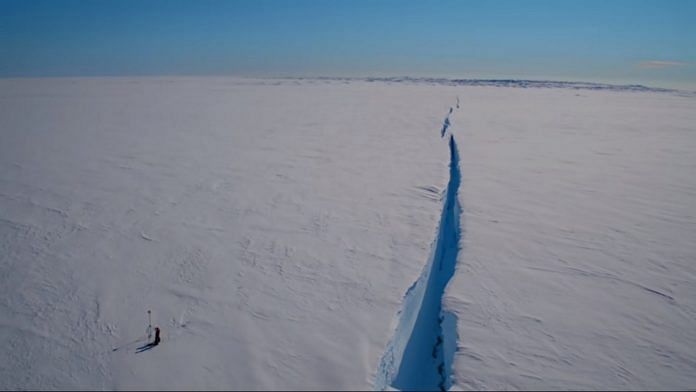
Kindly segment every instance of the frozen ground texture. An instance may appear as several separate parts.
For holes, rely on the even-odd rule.
[[[410,297],[439,253],[456,255],[457,264],[444,292],[441,352],[433,356],[446,361],[451,388],[580,388],[688,388],[696,383],[696,101],[693,96],[632,88],[619,91],[553,84],[535,86],[458,84],[426,80],[262,80],[215,78],[0,79],[0,388],[82,388],[371,389],[384,379],[384,357],[404,324]],[[129,343],[145,334],[148,308],[163,331],[162,345],[139,355]],[[453,187],[451,133],[456,140],[459,186]],[[387,384],[403,388],[410,375],[396,372]]]
[[[456,119],[462,168],[461,202],[463,231],[458,269],[449,286],[445,306],[458,314],[459,348],[455,361],[455,377],[462,388],[587,389],[643,389],[694,388],[696,381],[696,99],[665,94],[576,91],[557,89],[464,89],[463,106]]]

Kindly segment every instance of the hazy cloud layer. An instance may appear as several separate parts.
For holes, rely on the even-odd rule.
[[[639,65],[640,68],[653,69],[659,69],[678,66],[683,66],[688,64],[686,62],[674,61],[648,60],[650,61],[642,61]]]

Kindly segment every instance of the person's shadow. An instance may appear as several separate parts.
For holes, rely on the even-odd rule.
[[[136,354],[139,353],[150,350],[156,346],[157,346],[157,343],[152,342],[154,343],[149,343],[137,348],[136,350]]]

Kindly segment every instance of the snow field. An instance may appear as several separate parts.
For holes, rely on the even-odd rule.
[[[455,389],[684,389],[694,385],[696,370],[696,214],[696,100],[689,95],[631,89],[578,90],[575,85],[544,84],[542,89],[449,84],[431,80],[303,80],[163,77],[157,78],[0,79],[0,358],[0,389],[341,389],[408,388],[421,378],[381,366],[393,342],[400,341],[402,355],[424,330],[442,337],[434,363],[445,362],[445,385]],[[440,315],[433,328],[401,327],[409,302],[435,305],[410,309]],[[162,345],[135,355],[136,340],[145,334],[148,308],[163,333]],[[457,254],[450,282],[426,273],[443,243],[441,254]],[[453,181],[450,134],[456,142],[459,184],[456,194],[446,189]],[[403,361],[405,369],[419,368],[422,354]],[[458,246],[441,239],[455,232],[444,227],[457,227]],[[409,287],[432,277],[437,284]],[[420,290],[423,298],[410,300],[408,293]]]

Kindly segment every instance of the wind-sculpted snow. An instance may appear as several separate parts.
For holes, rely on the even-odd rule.
[[[467,234],[462,236],[462,257],[445,293],[444,306],[457,314],[458,349],[455,354],[454,377],[458,387],[466,389],[520,390],[559,389],[690,389],[696,382],[696,264],[696,153],[696,99],[666,94],[638,94],[610,91],[576,91],[471,87],[457,116],[460,165],[465,174],[460,191]]]

